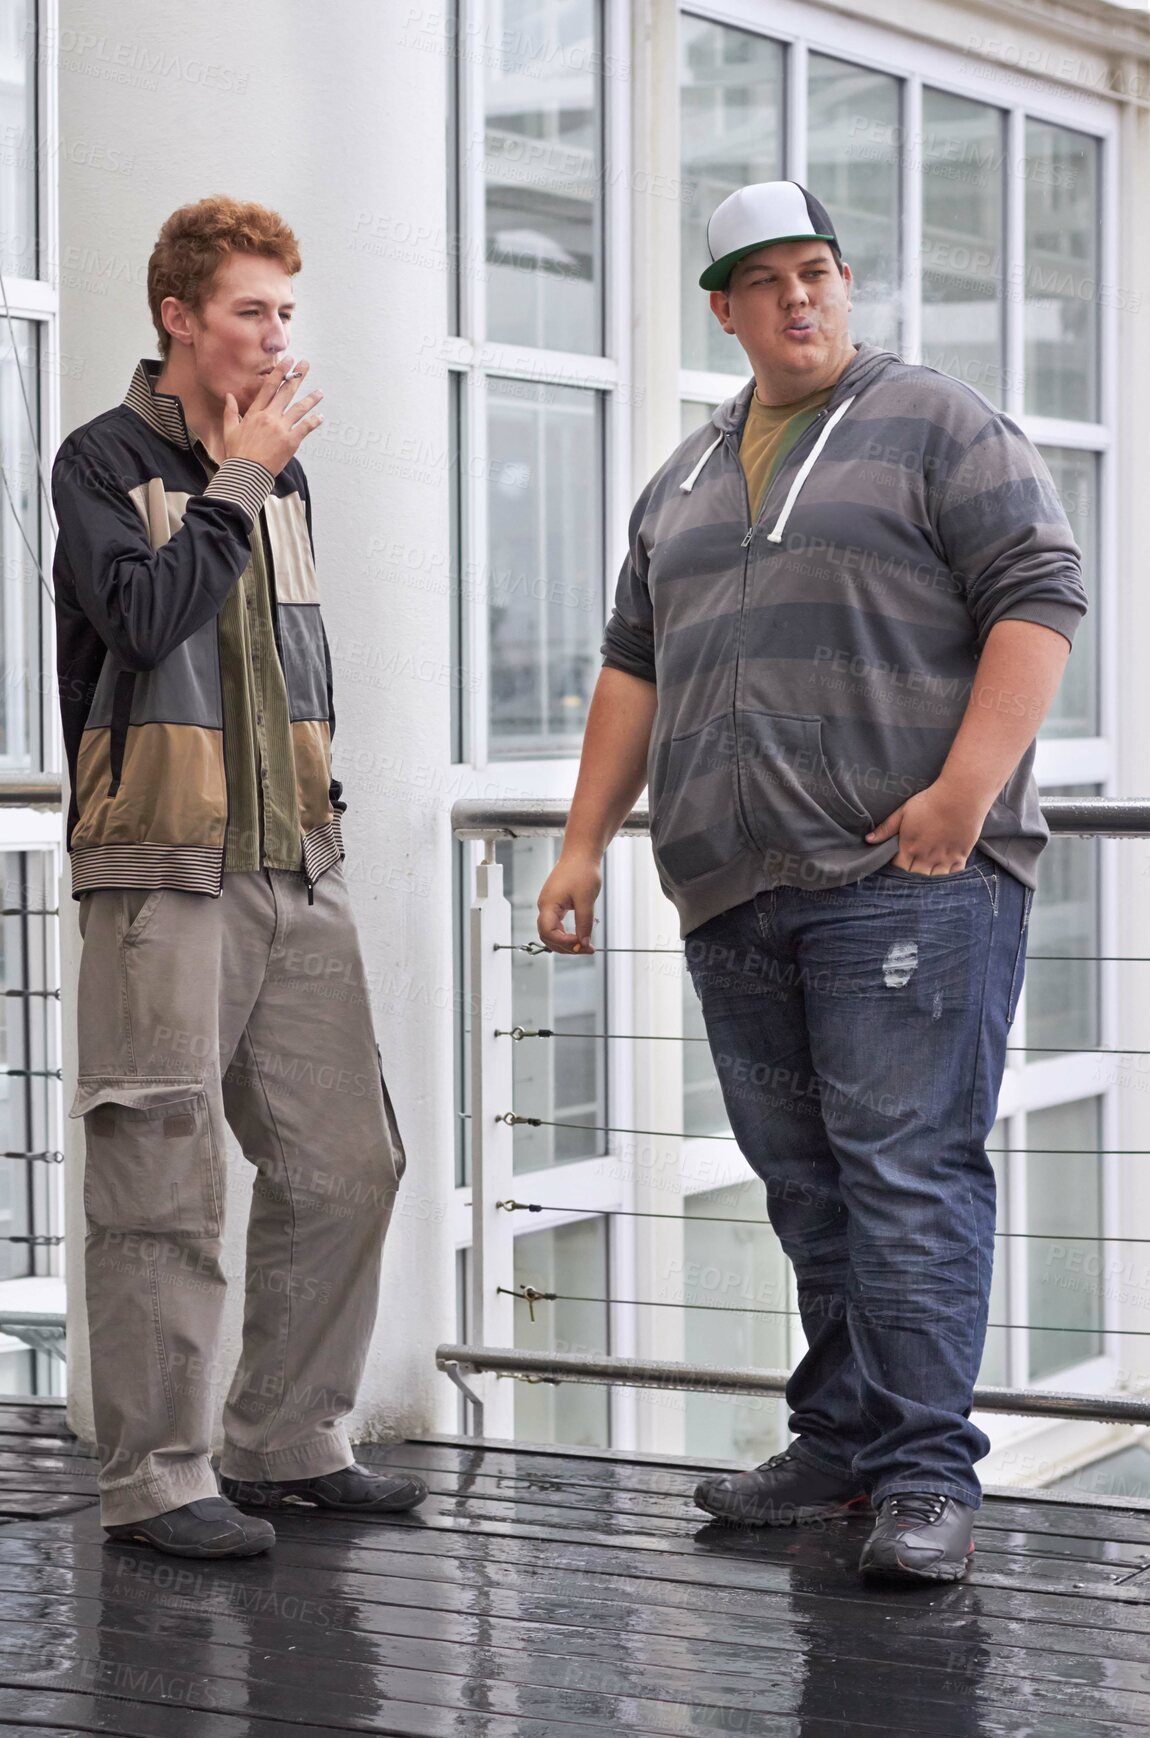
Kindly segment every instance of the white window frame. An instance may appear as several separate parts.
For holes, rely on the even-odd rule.
[[[462,465],[457,556],[462,574],[473,573],[487,560],[488,382],[503,379],[594,390],[601,405],[604,551],[623,550],[631,504],[631,283],[629,214],[631,105],[629,80],[617,74],[630,60],[630,8],[625,0],[601,0],[603,162],[605,179],[601,292],[603,355],[572,353],[488,341],[485,284],[479,265],[485,258],[485,187],[483,161],[485,56],[467,53],[458,63],[460,334],[444,339],[440,360],[457,380]],[[578,768],[578,754],[490,759],[488,621],[486,607],[470,607],[465,586],[460,633],[463,760],[453,768],[452,800],[510,797],[571,800]],[[524,1199],[551,1199],[559,1186],[565,1203],[586,1205],[602,1215],[625,1204],[627,1187],[610,1179],[605,1140],[599,1156],[515,1177]],[[628,1297],[628,1239],[617,1220],[607,1225],[610,1295]],[[628,1045],[612,1040],[607,1047],[608,1104],[619,1102],[633,1065]],[[484,42],[485,0],[458,0],[457,41]],[[630,890],[615,873],[606,879],[610,929],[628,932]],[[455,1250],[471,1248],[470,1186],[454,1190]],[[629,973],[619,956],[608,957],[606,1007],[613,1010],[625,1005]],[[517,1215],[518,1236],[586,1220],[587,1213]],[[626,1435],[634,1400],[630,1391],[614,1388],[610,1392],[611,1441]],[[482,844],[467,841],[462,848],[465,904],[469,904]],[[603,563],[602,615],[607,619],[616,576],[610,557]],[[608,1340],[614,1352],[626,1352],[627,1335],[619,1336],[619,1313],[612,1307]]]
[[[4,278],[10,319],[30,321],[39,329],[39,459],[46,480],[60,440],[59,247],[59,106],[56,51],[59,39],[58,0],[36,0],[36,114],[33,130],[38,143],[37,192],[38,278]],[[30,637],[44,648],[44,665],[32,687],[39,699],[40,716],[31,735],[43,744],[43,767],[31,769],[61,779],[66,802],[67,786],[55,684],[56,644],[54,611],[42,584],[36,586],[41,630]],[[47,859],[44,883],[50,907],[54,889],[62,889],[65,811],[10,807],[0,810],[0,850],[44,855]],[[0,1282],[0,1303],[14,1309],[64,1311],[64,1261],[62,1245],[32,1249],[31,1278]],[[32,1169],[32,1233],[59,1236],[65,1225],[63,1165],[33,1165]],[[34,1130],[34,1145],[62,1149],[63,1091],[58,1084],[48,1095],[47,1127]],[[47,1058],[34,1058],[34,1065],[57,1066],[63,1050],[60,1001],[47,1001]],[[43,491],[38,489],[41,567],[50,588],[54,531]],[[63,1365],[42,1353],[35,1353],[38,1391],[62,1393]],[[59,925],[48,923],[46,959],[52,987],[61,984]],[[0,1354],[29,1350],[22,1342],[0,1334]],[[28,770],[23,761],[6,761],[3,770],[14,774]],[[2,500],[0,511],[10,515],[8,503]],[[15,1167],[20,1161],[0,1160]]]

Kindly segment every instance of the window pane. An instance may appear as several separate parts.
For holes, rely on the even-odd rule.
[[[34,1391],[34,1356],[31,1350],[10,1350],[0,1353],[0,1394],[11,1395],[31,1395]],[[15,1347],[19,1342],[11,1341]]]
[[[1040,449],[1083,555],[1083,578],[1091,606],[1077,629],[1073,647],[1061,684],[1039,734],[1046,739],[1097,735],[1100,729],[1098,705],[1098,488],[1099,457],[1093,453],[1046,447]]]
[[[598,671],[604,618],[600,579],[604,566],[600,394],[584,390],[493,378],[489,387],[489,638],[491,759],[546,755],[578,755],[590,697]]]
[[[446,168],[446,217],[448,241],[448,298],[447,331],[452,334],[460,333],[460,318],[459,111],[460,86],[458,45],[459,41],[458,0],[447,0],[445,15],[446,51],[445,55],[447,131]]]
[[[988,1315],[989,1324],[1006,1324],[1009,1320],[1009,1300],[1008,1269],[1013,1245],[1004,1234],[1014,1228],[1009,1224],[1007,1178],[1008,1156],[1003,1150],[1007,1145],[1007,1124],[1000,1121],[995,1123],[986,1141],[997,1184],[997,1231]],[[1004,1326],[988,1325],[978,1380],[983,1386],[1005,1386],[1009,1383],[1008,1332]]]
[[[498,27],[493,29],[485,88],[485,155],[487,259],[487,336],[493,340],[582,353],[602,351],[602,126],[600,20],[596,0],[502,0]]]
[[[844,259],[854,274],[850,328],[853,340],[867,340],[898,351],[900,342],[901,258],[900,219],[899,80],[815,53],[809,57],[808,186],[827,209],[835,226]]]
[[[682,1009],[684,1038],[688,1040],[683,1047],[683,1129],[687,1135],[705,1135],[731,1132],[706,1032],[701,1005],[685,962],[682,969],[683,987]]]
[[[1076,1151],[1027,1152],[1027,1230],[1050,1240],[1029,1242],[1029,1378],[1035,1381],[1102,1353],[1103,1244],[1099,1240],[1102,1227],[1100,1147],[1100,1100],[1092,1099],[1031,1113],[1027,1119],[1027,1148],[1080,1149]]]
[[[0,271],[9,276],[35,278],[37,274],[36,198],[37,154],[35,0],[6,0],[0,11],[0,138],[4,143],[0,155]]]
[[[684,1302],[714,1307],[685,1310],[685,1359],[690,1363],[776,1369],[789,1369],[787,1314],[735,1313],[748,1310],[786,1312],[789,1306],[786,1258],[767,1219],[764,1186],[756,1179],[727,1188],[687,1197],[684,1203]],[[782,1399],[768,1396],[739,1397],[696,1393],[686,1395],[686,1452],[693,1457],[741,1459],[756,1463],[785,1446],[787,1409]],[[743,1224],[706,1222],[732,1218],[749,1221]]]
[[[555,1031],[555,1039],[505,1040],[513,1045],[513,1091],[515,1112],[556,1122],[589,1125],[580,1128],[514,1126],[514,1170],[532,1171],[606,1152],[606,1108],[606,1045],[603,1039],[560,1036],[565,1033],[603,1033],[607,1027],[604,955],[599,951],[589,956],[515,953],[512,970],[512,1010],[496,1011],[497,1023],[504,1025],[504,1013],[513,1014],[506,1024]],[[504,867],[504,890],[512,906],[512,941],[518,945],[537,940],[537,897],[558,856],[561,840],[535,838],[497,844],[497,859]],[[594,936],[599,950],[606,944],[604,925],[606,875],[597,910],[600,921]]]
[[[1100,952],[1098,884],[1099,840],[1072,836],[1053,836],[1041,854],[1038,866],[1038,888],[1031,911],[1026,975],[1027,1003],[1025,1042],[1037,1048],[1026,1059],[1044,1060],[1038,1047],[1071,1050],[1099,1045],[1099,969],[1095,958]],[[1042,796],[1088,797],[1100,794],[1095,786],[1087,785],[1047,790]],[[1045,954],[1078,958],[1039,959],[1033,956]],[[1017,1025],[1011,1043],[1023,1042]]]
[[[1087,420],[1098,418],[1098,277],[1100,218],[1100,153],[1097,139],[1046,123],[1028,119],[1026,128],[1025,401],[1027,413]]]
[[[17,523],[7,497],[0,496],[0,575],[4,578],[0,619],[0,656],[6,676],[0,701],[0,763],[28,766],[41,753],[36,674],[40,664],[37,560],[40,556],[39,517],[39,485],[36,464],[36,435],[39,425],[39,356],[37,323],[20,320],[6,322],[0,317],[0,456],[19,518]],[[29,405],[26,410],[21,388],[21,374]]]
[[[681,418],[680,437],[684,438],[698,428],[709,422],[716,406],[710,403],[686,400],[681,402]]]
[[[1068,1495],[1085,1502],[1099,1498],[1120,1501],[1131,1499],[1150,1500],[1150,1448],[1143,1443],[1134,1443],[1044,1486],[1048,1492]]]
[[[526,1302],[515,1303],[515,1345],[519,1348],[590,1354],[609,1352],[609,1324],[607,1302],[565,1302],[563,1296],[605,1300],[609,1294],[606,1220],[598,1217],[552,1230],[521,1235],[515,1239],[514,1284],[560,1294],[558,1301],[535,1304],[535,1322]],[[564,1383],[558,1385],[516,1383],[515,1432],[517,1440],[609,1447],[609,1394],[605,1386]]]
[[[751,370],[738,340],[722,331],[710,310],[708,295],[697,282],[710,259],[706,238],[708,219],[721,201],[741,186],[783,176],[783,51],[778,42],[685,15],[681,19],[681,155],[683,188],[681,233],[682,323],[683,365],[688,368],[729,372],[745,379]]]
[[[922,328],[923,362],[970,384],[996,404],[1003,404],[1002,279],[1004,115],[997,109],[929,88],[923,91],[923,143]]]

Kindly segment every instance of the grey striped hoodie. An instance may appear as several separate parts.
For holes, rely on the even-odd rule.
[[[712,916],[772,885],[829,888],[862,879],[897,854],[897,839],[868,846],[864,834],[938,775],[965,712],[981,646],[994,623],[1015,618],[1047,625],[1070,639],[1087,606],[1078,550],[1046,464],[1018,425],[971,387],[864,342],[814,421],[777,467],[753,527],[738,446],[754,383],[752,379],[681,444],[643,489],[630,519],[629,542],[602,648],[605,664],[655,682],[659,695],[647,767],[652,845],[662,887],[679,912],[681,937]],[[1049,836],[1033,779],[1033,745],[996,799],[977,843],[1032,889],[1038,857]],[[1017,712],[1022,698],[1003,694],[997,703]]]

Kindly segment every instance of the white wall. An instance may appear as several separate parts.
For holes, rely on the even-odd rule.
[[[291,223],[302,245],[295,352],[312,360],[311,383],[325,389],[325,424],[302,449],[313,492],[319,580],[335,675],[334,771],[344,781],[346,865],[368,969],[380,974],[372,1013],[410,1162],[386,1248],[381,1312],[354,1429],[384,1436],[455,1427],[454,1390],[433,1370],[435,1344],[455,1337],[446,1211],[453,1170],[451,844],[444,771],[450,763],[449,639],[446,385],[417,367],[444,332],[445,65],[441,53],[401,42],[407,8],[371,0],[307,1],[61,0],[59,37],[63,431],[120,401],[139,356],[157,354],[146,304],[146,261],[162,221],[176,206],[219,191],[271,205]],[[70,1421],[81,1434],[92,1431],[83,1293],[82,1124],[68,1122]],[[66,1106],[75,1090],[75,981],[79,938],[67,869],[61,886]],[[249,1172],[233,1142],[226,1271],[241,1276]],[[236,1356],[243,1287],[232,1284],[225,1356]],[[427,227],[436,233],[413,251],[395,239]]]

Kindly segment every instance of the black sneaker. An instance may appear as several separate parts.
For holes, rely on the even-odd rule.
[[[976,1510],[945,1495],[907,1492],[893,1494],[880,1503],[875,1527],[862,1552],[858,1569],[863,1579],[909,1581],[962,1579],[975,1550],[971,1521]]]
[[[770,1526],[801,1524],[842,1513],[869,1512],[871,1501],[854,1476],[825,1473],[799,1459],[788,1448],[749,1472],[723,1475],[704,1480],[695,1488],[694,1503],[716,1518],[733,1523]]]
[[[413,1474],[378,1473],[353,1461],[347,1468],[311,1478],[282,1481],[247,1481],[220,1476],[220,1485],[226,1496],[246,1506],[277,1509],[299,1506],[354,1513],[400,1512],[414,1508],[426,1498],[428,1490],[424,1482]]]
[[[140,1521],[105,1527],[108,1537],[117,1542],[140,1543],[177,1556],[197,1558],[218,1558],[255,1555],[275,1545],[275,1530],[269,1522],[244,1515],[224,1496],[196,1500],[177,1508]]]

